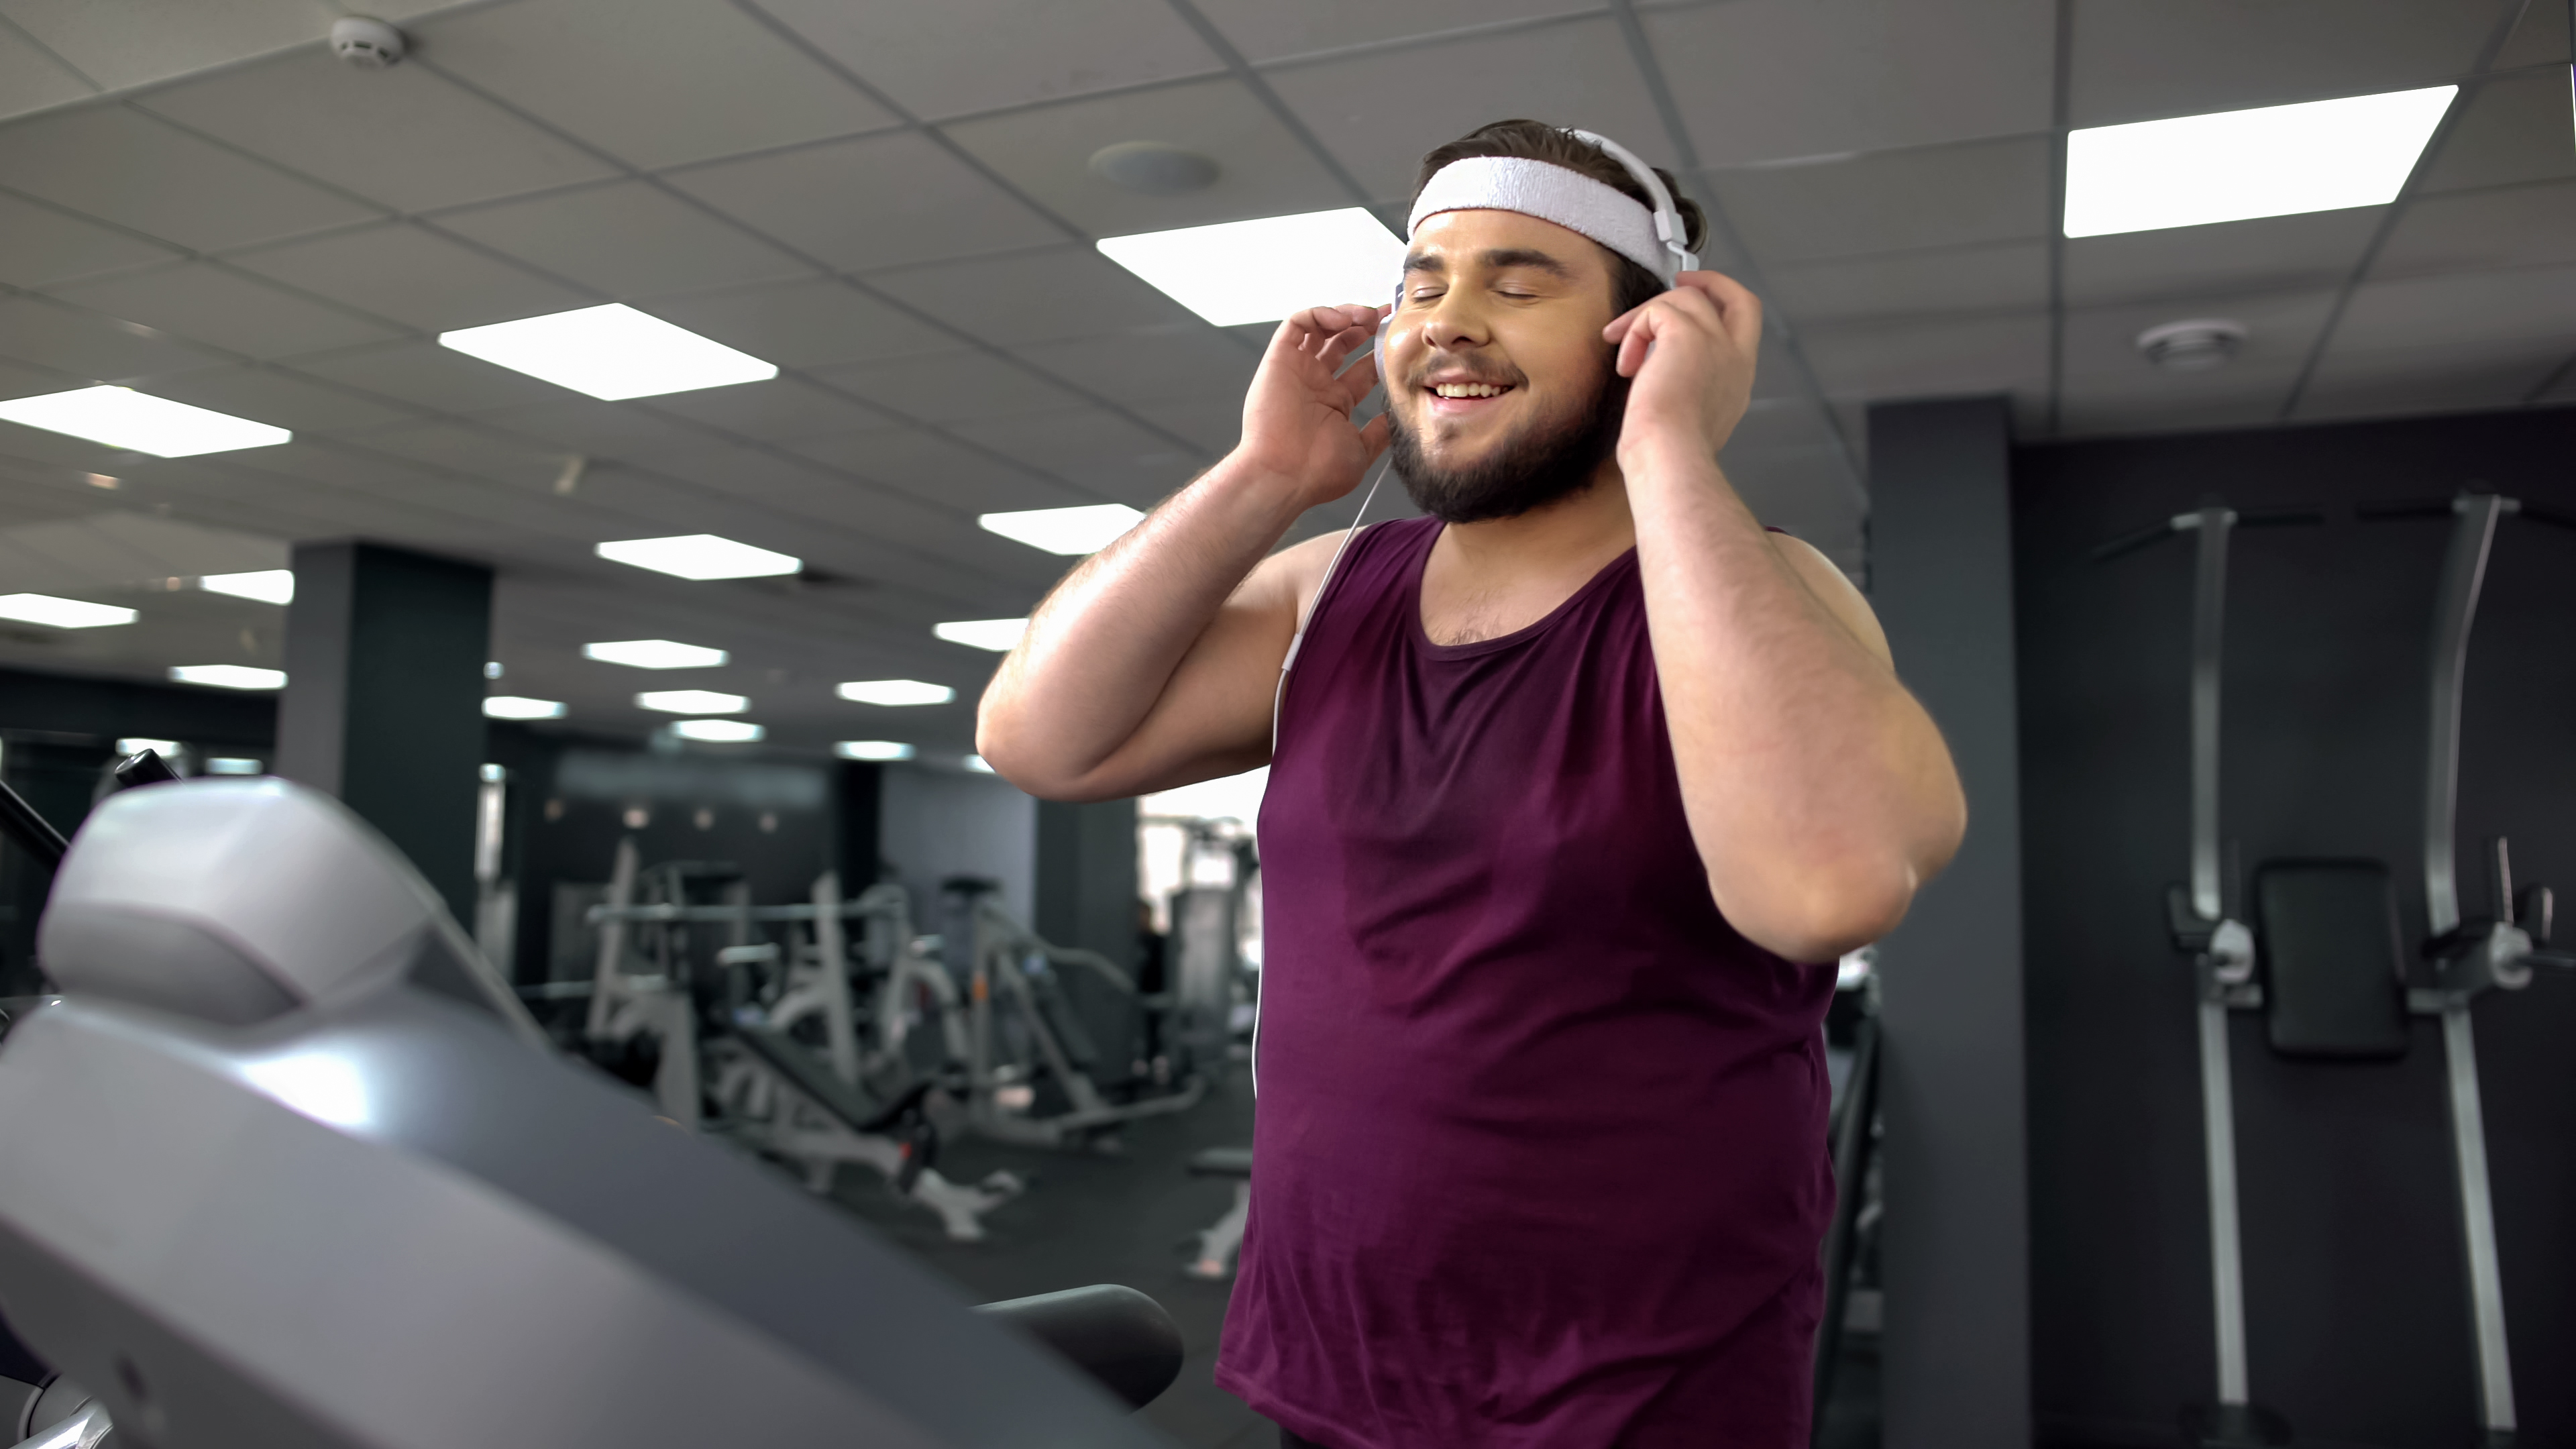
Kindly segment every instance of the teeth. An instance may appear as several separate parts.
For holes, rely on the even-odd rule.
[[[1434,386],[1436,394],[1445,398],[1480,398],[1497,396],[1507,389],[1497,385],[1481,383],[1441,383]]]

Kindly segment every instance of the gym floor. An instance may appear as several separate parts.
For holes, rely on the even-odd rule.
[[[942,1147],[941,1171],[964,1182],[1001,1167],[1035,1179],[1026,1197],[989,1215],[987,1242],[949,1243],[930,1216],[893,1198],[869,1173],[843,1172],[837,1199],[885,1235],[955,1281],[979,1302],[1104,1282],[1123,1283],[1156,1297],[1177,1321],[1189,1354],[1180,1377],[1141,1417],[1189,1449],[1269,1449],[1276,1441],[1273,1425],[1212,1383],[1211,1375],[1230,1285],[1194,1280],[1182,1271],[1196,1232],[1216,1220],[1232,1202],[1231,1183],[1187,1176],[1187,1157],[1203,1148],[1251,1141],[1253,1102],[1248,1077],[1239,1066],[1230,1081],[1189,1113],[1132,1124],[1121,1156],[1082,1156],[1016,1149],[957,1134]],[[1879,1442],[1876,1340],[1849,1334],[1817,1444],[1824,1449],[1874,1449]]]

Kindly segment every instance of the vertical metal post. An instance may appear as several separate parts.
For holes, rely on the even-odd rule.
[[[2177,527],[2197,530],[2191,692],[2191,893],[2193,913],[2214,926],[2223,919],[2225,905],[2219,808],[2221,700],[2227,550],[2235,514],[2214,505],[2173,521]],[[2198,1012],[2198,1038],[2203,1095],[2214,1323],[2220,1403],[2239,1406],[2250,1402],[2227,1006],[2223,987],[2204,963]]]
[[[586,1022],[587,1034],[595,1038],[606,1034],[613,1011],[626,995],[622,974],[629,924],[623,917],[613,915],[600,923],[598,951],[595,961],[594,986]],[[631,834],[620,839],[604,903],[615,909],[633,905],[640,859],[635,839]]]
[[[2455,858],[2456,802],[2462,694],[2467,651],[2495,531],[2506,501],[2494,494],[2465,495],[2454,504],[2456,519],[2446,560],[2431,642],[2428,759],[2424,804],[2424,854],[2429,931],[2437,937],[2460,924]],[[2482,1109],[2468,996],[2455,992],[2443,1008],[2442,1021],[2452,1125],[2480,1379],[2483,1420],[2487,1430],[2509,1432],[2516,1426],[2498,1247],[2483,1131]]]
[[[827,1050],[833,1072],[848,1083],[858,1083],[860,1066],[849,983],[849,967],[837,871],[826,870],[814,882],[810,898],[816,911],[815,934],[821,994],[824,1003]]]

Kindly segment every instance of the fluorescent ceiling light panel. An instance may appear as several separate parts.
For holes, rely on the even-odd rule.
[[[199,580],[200,587],[208,591],[278,605],[287,605],[293,600],[295,576],[290,568],[203,576]]]
[[[75,629],[131,624],[139,615],[133,608],[103,605],[33,593],[0,594],[0,618],[64,629]]]
[[[0,419],[93,441],[107,446],[168,458],[283,444],[292,440],[291,431],[115,386],[99,386],[67,392],[0,402]]]
[[[522,720],[563,718],[568,710],[563,702],[504,695],[486,697],[482,707],[486,718]]]
[[[968,754],[962,758],[962,766],[968,771],[991,774],[996,773],[991,765],[979,754]]]
[[[836,692],[841,699],[881,706],[915,706],[944,704],[952,700],[957,692],[949,686],[908,679],[845,682],[837,686]]]
[[[1274,321],[1310,306],[1360,302],[1375,304],[1390,296],[1399,276],[1406,245],[1364,208],[1350,208],[1099,239],[1098,251],[1214,325],[1225,326]]]
[[[801,559],[716,536],[703,534],[663,538],[602,542],[594,550],[602,558],[697,581],[792,574],[802,569]]]
[[[1094,505],[981,514],[978,523],[986,530],[1050,553],[1069,556],[1096,553],[1118,538],[1145,516],[1142,511],[1123,504]]]
[[[724,719],[690,719],[675,722],[672,727],[673,733],[685,739],[721,742],[757,742],[765,736],[765,729],[760,725],[744,721]]]
[[[238,757],[214,757],[205,761],[205,772],[211,775],[242,776],[254,776],[263,773],[262,762],[256,758]]]
[[[738,713],[748,708],[749,702],[745,696],[705,690],[644,691],[635,697],[636,703],[643,708],[664,712],[687,714],[725,714]]]
[[[915,747],[905,743],[875,740],[853,740],[836,742],[835,752],[840,758],[867,761],[895,761],[911,759],[915,754]]]
[[[130,756],[145,750],[151,750],[166,758],[176,755],[185,748],[181,743],[173,740],[133,737],[119,738],[116,743],[117,753],[121,756]]]
[[[2077,130],[2069,133],[2064,234],[2071,238],[2179,227],[2383,204],[2393,201],[2458,90],[2447,85],[2423,89]]]
[[[618,400],[766,380],[776,377],[778,367],[622,304],[607,305],[442,333],[440,345],[603,400]]]
[[[285,671],[228,664],[213,664],[194,666],[172,666],[168,676],[176,682],[206,685],[237,690],[272,690],[284,688],[288,678]]]
[[[585,643],[581,653],[588,659],[645,669],[711,667],[725,664],[729,657],[725,650],[659,639]]]
[[[946,641],[997,652],[1006,652],[1016,646],[1025,632],[1028,622],[1025,618],[945,622],[934,625],[934,636]]]

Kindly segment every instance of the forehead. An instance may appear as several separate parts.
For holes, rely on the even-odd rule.
[[[1427,218],[1416,228],[1408,250],[1408,257],[1438,257],[1455,265],[1469,264],[1477,253],[1495,250],[1533,250],[1544,252],[1579,273],[1608,271],[1607,251],[1586,236],[1555,223],[1519,212],[1488,209],[1446,211]]]

